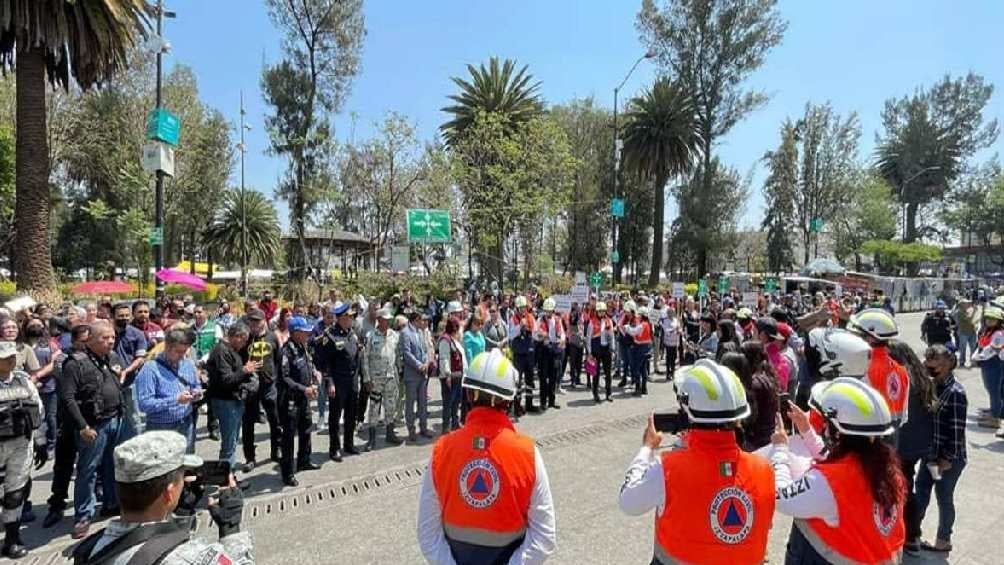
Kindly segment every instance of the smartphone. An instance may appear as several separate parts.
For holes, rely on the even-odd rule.
[[[681,412],[656,412],[653,416],[655,429],[660,432],[676,434],[687,428],[688,422],[686,414]]]
[[[194,470],[194,474],[202,484],[210,485],[223,486],[229,485],[231,470],[229,461],[211,460],[207,460],[198,468]]]
[[[196,389],[191,391],[192,397],[192,402],[200,402],[203,398],[205,392],[201,389]]]
[[[779,407],[782,414],[786,416],[791,409],[790,393],[784,392],[779,393]]]

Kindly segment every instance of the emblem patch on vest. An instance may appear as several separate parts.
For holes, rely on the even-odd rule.
[[[876,501],[873,505],[873,517],[877,528],[883,537],[888,537],[896,523],[898,518],[897,511],[895,507],[883,510]]]
[[[744,490],[734,486],[724,488],[715,495],[710,507],[710,522],[712,531],[717,538],[727,544],[739,544],[750,534],[754,520],[754,511],[753,504],[749,496]]]
[[[459,480],[460,492],[467,504],[475,509],[483,509],[492,505],[498,497],[500,488],[500,482],[498,472],[490,461],[486,458],[480,458],[469,462],[462,470]]]
[[[898,378],[898,374],[894,373],[887,376],[887,391],[888,397],[892,400],[898,400],[901,393],[901,386]]]

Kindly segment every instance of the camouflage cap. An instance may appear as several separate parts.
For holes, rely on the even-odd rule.
[[[11,341],[0,341],[0,359],[16,356],[17,352],[17,348],[15,343]]]
[[[120,444],[114,451],[114,469],[115,481],[123,483],[136,483],[162,476],[182,468],[199,468],[204,461],[196,455],[186,454],[187,441],[181,434],[171,431],[151,431],[139,435]]]

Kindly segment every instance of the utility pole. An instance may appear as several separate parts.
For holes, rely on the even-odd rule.
[[[164,182],[165,172],[157,169],[156,173],[155,204],[155,217],[154,228],[159,237],[155,240],[153,245],[155,269],[155,273],[160,271],[164,266],[164,240],[163,236],[164,222]],[[162,34],[163,21],[164,17],[175,18],[175,12],[166,12],[162,0],[157,1],[157,18],[156,31],[160,44],[156,57],[156,109],[163,108],[162,91],[163,57],[166,47],[166,43],[163,39]],[[156,292],[157,299],[163,298],[165,291],[165,282],[155,276]]]
[[[251,129],[251,126],[245,123],[246,110],[244,104],[243,90],[240,93],[240,142],[239,146],[240,156],[240,202],[241,224],[241,286],[242,298],[246,302],[248,298],[248,252],[247,245],[246,212],[245,167],[245,155],[247,151],[245,137],[245,132]]]

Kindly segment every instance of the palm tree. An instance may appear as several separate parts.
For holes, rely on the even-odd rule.
[[[252,190],[245,190],[244,196],[246,228],[244,232],[246,239],[248,264],[266,265],[275,263],[279,257],[281,246],[281,229],[275,207],[262,193]],[[242,257],[243,244],[242,231],[242,205],[241,190],[230,189],[224,194],[222,207],[217,210],[208,227],[203,230],[202,237],[204,245],[212,248],[215,256],[225,263],[232,264],[243,264]]]
[[[651,288],[659,284],[662,266],[664,235],[665,186],[670,177],[688,172],[692,167],[699,153],[700,142],[699,125],[693,100],[681,86],[664,79],[658,79],[651,89],[631,101],[626,116],[627,122],[624,128],[624,152],[626,168],[635,172],[645,180],[654,183],[655,203],[652,219],[653,235],[652,260],[648,283]]]
[[[458,77],[450,78],[460,89],[461,93],[448,96],[456,104],[440,109],[452,115],[452,119],[440,126],[447,146],[453,146],[463,132],[474,123],[479,112],[493,112],[504,116],[511,126],[527,121],[541,113],[543,105],[538,95],[539,82],[534,82],[525,65],[515,73],[516,62],[507,58],[500,66],[498,58],[491,57],[487,69],[483,63],[477,68],[468,64],[468,70],[471,76],[471,81]]]
[[[93,0],[72,2],[64,0],[0,0],[0,65],[7,69],[14,67],[16,74],[16,179],[14,262],[19,290],[50,288],[54,283],[50,244],[49,153],[46,120],[46,77],[51,84],[69,87],[72,78],[81,88],[86,89],[107,79],[126,64],[127,50],[146,34],[152,9],[145,0]]]

